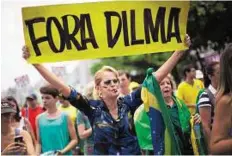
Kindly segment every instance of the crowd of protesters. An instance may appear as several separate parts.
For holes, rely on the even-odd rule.
[[[51,154],[66,155],[93,155],[97,154],[106,155],[137,155],[158,154],[153,151],[150,122],[147,114],[144,109],[143,101],[141,97],[141,85],[131,81],[131,77],[127,72],[115,69],[109,66],[105,66],[95,73],[94,82],[90,82],[86,87],[83,93],[67,85],[47,69],[41,64],[32,64],[40,75],[50,84],[40,88],[40,92],[43,105],[39,104],[36,94],[27,95],[24,107],[20,109],[18,103],[13,96],[4,97],[1,101],[1,128],[2,126],[1,151],[1,155],[47,155]],[[176,50],[172,55],[153,75],[159,85],[164,100],[167,106],[171,119],[172,124],[180,147],[181,154],[194,154],[191,142],[190,120],[193,118],[195,124],[201,124],[205,142],[207,147],[207,154],[232,154],[232,44],[228,44],[221,56],[220,62],[211,62],[205,66],[203,73],[205,78],[200,80],[196,79],[196,70],[194,66],[188,65],[183,68],[184,79],[177,87],[173,78],[170,74],[173,68],[174,68],[186,51],[182,51]],[[27,47],[23,47],[23,58],[28,59],[30,54]],[[188,47],[190,46],[190,37],[186,36],[184,44]]]

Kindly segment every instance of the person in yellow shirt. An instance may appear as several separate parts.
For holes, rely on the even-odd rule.
[[[61,103],[58,107],[59,110],[63,112],[66,112],[67,114],[71,119],[74,125],[76,125],[76,122],[78,110],[73,106],[70,104],[68,100],[65,100],[62,95],[59,95],[59,102]]]
[[[196,71],[193,65],[188,65],[184,67],[184,74],[185,80],[179,84],[177,91],[177,97],[185,102],[188,107],[192,115],[193,113],[194,115],[196,108],[196,99],[200,90],[204,88],[204,85],[202,81],[195,79],[196,77]]]
[[[140,84],[134,81],[130,82],[129,86],[130,92],[132,92],[140,87]]]

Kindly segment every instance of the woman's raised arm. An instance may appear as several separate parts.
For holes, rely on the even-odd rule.
[[[44,79],[60,91],[65,97],[69,97],[69,96],[71,92],[71,90],[69,86],[68,86],[54,74],[48,70],[41,64],[33,64],[33,65]],[[26,61],[30,56],[30,54],[28,49],[25,45],[22,50],[23,50],[23,57]]]
[[[176,50],[168,60],[153,74],[159,83],[160,82],[172,71],[172,70],[176,65],[181,57],[183,56],[185,51]],[[184,45],[189,48],[191,43],[190,37],[186,34],[184,41]]]

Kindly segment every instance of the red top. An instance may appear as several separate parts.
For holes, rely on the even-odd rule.
[[[29,121],[35,134],[36,137],[36,126],[35,122],[37,115],[41,114],[42,112],[43,114],[43,110],[42,107],[38,106],[35,108],[27,108],[28,110],[27,116],[26,113],[26,109],[24,108],[22,108],[21,112],[23,117],[29,118],[28,119]]]

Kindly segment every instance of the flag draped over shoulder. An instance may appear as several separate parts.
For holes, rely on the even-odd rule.
[[[150,68],[147,71],[147,75],[142,85],[142,87],[141,96],[144,103],[144,108],[146,112],[147,112],[150,119],[151,129],[152,142],[155,156],[156,155],[180,155],[181,153],[180,147],[178,143],[177,138],[174,133],[175,131],[171,121],[170,115],[168,114],[168,110],[162,95],[159,85],[157,81],[153,75],[153,70],[154,69]]]
[[[142,103],[136,110],[134,114],[134,124],[136,132],[136,134],[139,144],[140,148],[144,150],[153,150],[153,147],[151,133],[151,128],[149,118],[147,114],[144,109],[144,105]]]

